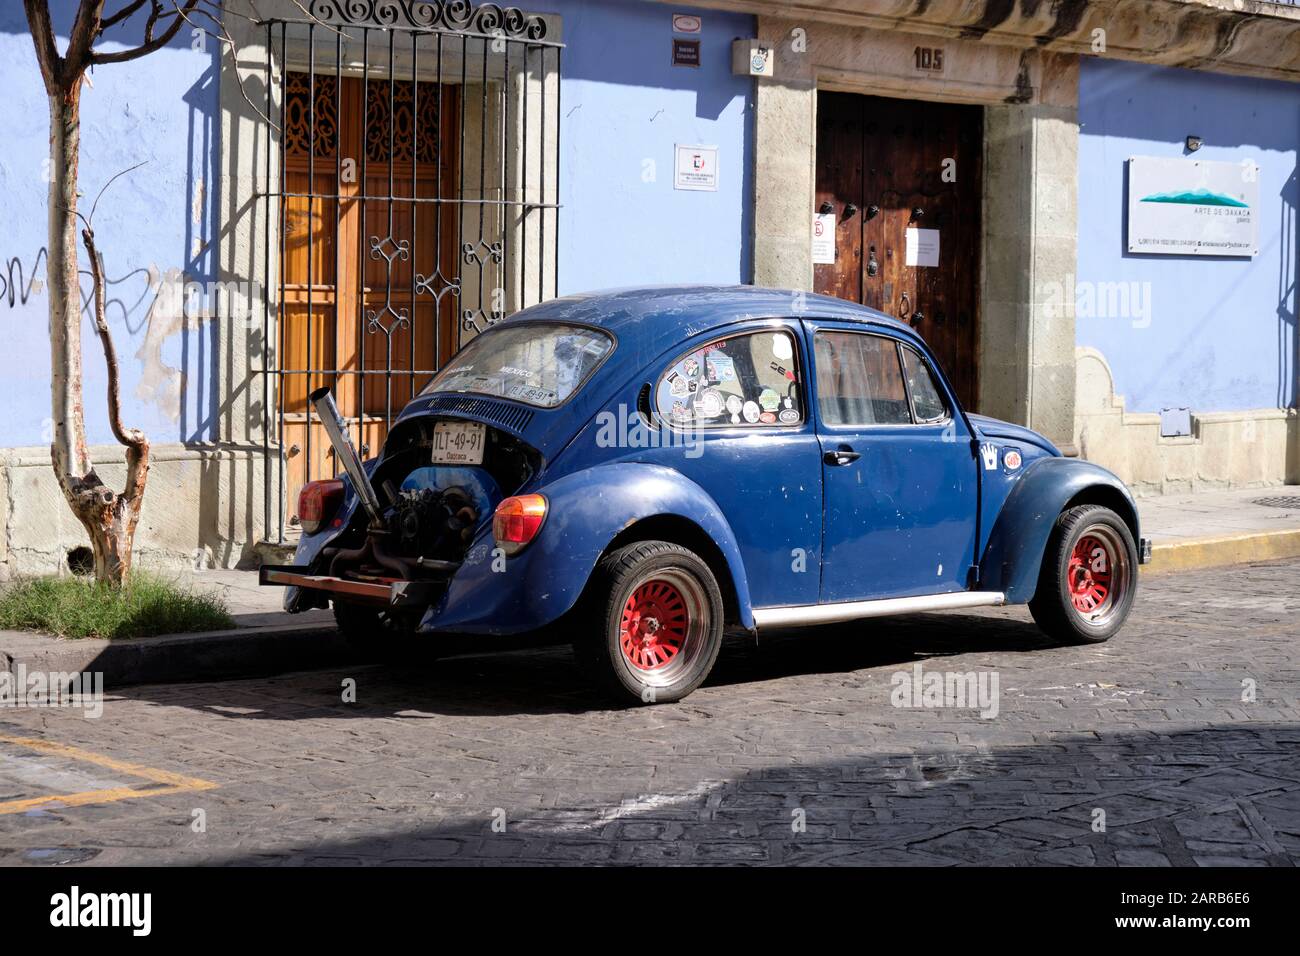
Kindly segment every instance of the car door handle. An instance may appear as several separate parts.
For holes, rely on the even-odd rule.
[[[823,458],[824,464],[835,466],[840,466],[848,464],[860,458],[860,453],[853,450],[850,446],[842,445],[838,449],[825,452]]]

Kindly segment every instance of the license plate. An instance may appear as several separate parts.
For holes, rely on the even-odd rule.
[[[485,444],[485,427],[482,423],[468,422],[437,422],[434,428],[431,460],[433,464],[460,464],[477,465],[482,463]]]

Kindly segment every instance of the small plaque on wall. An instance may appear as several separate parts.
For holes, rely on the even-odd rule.
[[[693,146],[680,144],[676,146],[674,185],[674,189],[696,191],[718,191],[718,146]]]
[[[1253,161],[1219,162],[1175,158],[1135,157],[1129,158],[1127,252],[1148,254],[1252,257],[1257,254],[1258,167]]]
[[[814,213],[812,228],[812,243],[811,248],[813,264],[834,264],[836,260],[836,217],[834,213]]]
[[[684,39],[675,37],[672,41],[672,62],[674,66],[700,67],[700,39]]]

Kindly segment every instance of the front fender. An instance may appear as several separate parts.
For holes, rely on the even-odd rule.
[[[703,489],[673,469],[634,461],[593,466],[530,490],[547,497],[547,517],[535,540],[514,558],[494,558],[490,529],[476,540],[440,604],[425,615],[419,630],[496,634],[517,634],[552,624],[575,605],[603,552],[621,531],[639,520],[668,514],[692,521],[715,543],[725,559],[735,591],[742,627],[754,627],[747,579],[736,540],[720,508]]]
[[[980,566],[980,589],[1004,592],[1008,603],[1024,603],[1034,596],[1047,542],[1058,516],[1076,498],[1106,505],[1116,511],[1127,523],[1136,542],[1139,534],[1137,510],[1133,497],[1120,479],[1102,467],[1080,459],[1045,457],[1031,462],[1024,470],[1000,511],[989,538]]]

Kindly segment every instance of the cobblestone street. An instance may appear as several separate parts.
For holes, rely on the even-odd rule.
[[[1104,864],[1294,865],[1300,843],[1300,562],[1146,577],[1128,627],[1109,645],[1059,649],[1044,644],[1024,607],[885,620],[728,645],[711,681],[682,704],[630,710],[609,710],[585,689],[565,647],[305,673],[280,678],[134,688],[111,693],[99,720],[72,710],[0,709],[0,863],[453,863]],[[972,708],[893,707],[894,677],[919,661],[925,672],[973,672],[997,679],[996,717]],[[348,679],[356,681],[356,703],[341,700]],[[45,797],[101,792],[101,796],[50,802]]]

